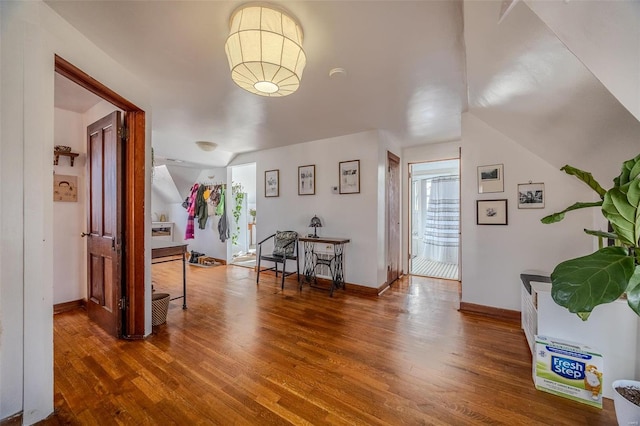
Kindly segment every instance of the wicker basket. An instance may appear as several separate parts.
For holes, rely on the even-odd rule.
[[[170,295],[166,293],[154,293],[152,297],[152,326],[156,326],[165,323],[166,321],[170,298]]]

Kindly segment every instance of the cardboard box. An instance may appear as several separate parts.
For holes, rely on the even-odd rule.
[[[602,408],[603,356],[593,348],[573,342],[536,335],[535,339],[536,343],[533,367],[533,377],[536,389],[547,392],[596,407]]]

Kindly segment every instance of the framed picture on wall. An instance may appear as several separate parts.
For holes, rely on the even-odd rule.
[[[508,225],[508,218],[507,199],[500,199],[498,200],[477,200],[477,225]]]
[[[307,165],[305,166],[298,166],[298,195],[315,195],[315,165]]]
[[[275,170],[271,170],[265,171],[265,197],[279,197],[279,170],[277,169]]]
[[[78,177],[74,176],[54,174],[53,179],[53,201],[72,202],[78,202]]]
[[[526,184],[518,184],[518,209],[527,209],[544,208],[545,204],[545,200],[544,183],[530,183]]]
[[[347,194],[360,193],[360,173],[359,168],[360,164],[360,160],[352,160],[352,161],[339,162],[339,194]]]
[[[478,193],[504,192],[504,188],[503,165],[501,164],[481,166],[478,167]]]

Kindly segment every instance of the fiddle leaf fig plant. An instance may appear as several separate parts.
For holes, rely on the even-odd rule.
[[[590,187],[600,196],[601,200],[594,202],[578,202],[560,212],[554,213],[541,219],[542,223],[548,224],[562,221],[566,212],[589,207],[600,207],[603,215],[609,223],[613,232],[584,229],[587,234],[597,236],[600,242],[599,250],[589,255],[565,261],[557,265],[551,275],[552,287],[551,294],[554,301],[559,305],[578,315],[582,320],[587,320],[593,309],[598,305],[613,302],[626,292],[629,307],[640,316],[640,154],[634,158],[623,163],[621,174],[614,179],[614,186],[608,190],[604,190],[591,174],[570,166],[564,166],[561,170],[576,177]],[[615,246],[603,247],[602,238],[615,240]]]

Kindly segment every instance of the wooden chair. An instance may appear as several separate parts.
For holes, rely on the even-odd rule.
[[[298,234],[294,231],[278,231],[258,243],[257,262],[257,283],[259,282],[260,272],[263,271],[275,270],[276,278],[278,275],[278,265],[282,263],[282,281],[281,288],[284,289],[284,277],[297,273],[298,282],[300,282],[298,254]],[[296,262],[296,272],[286,272],[286,266],[287,260],[292,260]],[[273,238],[273,249],[271,253],[263,253],[263,245]],[[270,268],[261,269],[261,260],[273,262],[274,266]]]

